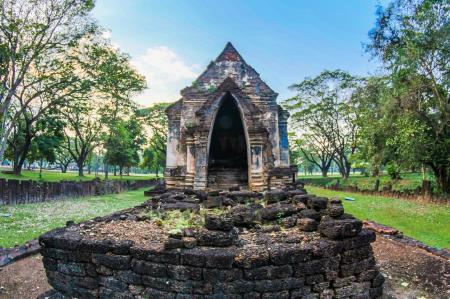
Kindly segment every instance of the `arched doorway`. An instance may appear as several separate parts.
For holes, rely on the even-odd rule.
[[[235,100],[229,92],[224,95],[214,121],[212,133],[210,134],[208,160],[208,188],[213,190],[216,189],[227,189],[238,186],[248,188],[248,160],[247,145],[243,123],[239,109]]]

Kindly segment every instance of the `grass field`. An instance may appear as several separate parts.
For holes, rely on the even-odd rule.
[[[450,207],[445,205],[439,205],[431,203],[422,203],[398,199],[392,199],[383,197],[362,195],[362,194],[328,190],[311,186],[306,186],[308,193],[328,197],[338,197],[342,199],[347,196],[355,198],[355,201],[347,201],[343,200],[345,211],[352,214],[362,220],[369,220],[396,228],[403,232],[406,235],[421,241],[428,245],[440,248],[450,248]]]
[[[0,247],[11,247],[35,238],[45,232],[54,228],[64,226],[67,220],[73,220],[78,222],[107,214],[137,205],[143,202],[147,199],[143,194],[144,189],[133,191],[118,194],[68,200],[12,206],[0,206]],[[450,248],[450,207],[448,206],[374,196],[369,196],[353,193],[328,190],[311,186],[307,186],[308,193],[329,197],[342,197],[349,196],[355,198],[355,201],[343,201],[346,212],[350,213],[363,220],[370,220],[397,228],[406,235],[412,237],[432,246],[442,248]]]
[[[74,199],[59,201],[9,206],[0,206],[0,247],[8,248],[36,238],[43,233],[52,229],[65,226],[66,221],[71,220],[78,222],[109,214],[113,212],[135,206],[143,202],[148,199],[142,192],[148,188],[141,189],[117,194]]]
[[[332,174],[327,177],[323,177],[319,175],[303,175],[299,174],[298,179],[300,180],[304,179],[308,184],[316,186],[330,186],[338,184],[342,187],[349,186],[356,187],[360,190],[373,190],[375,187],[376,179],[378,178],[364,176],[360,174],[353,174],[346,180],[342,179],[338,174]],[[393,180],[386,174],[379,175],[380,182],[379,189],[383,189],[385,186],[390,185],[392,190],[408,193],[408,192],[412,192],[422,185],[423,178],[421,173],[403,173],[400,180]],[[433,176],[428,173],[425,178],[430,181],[435,192],[437,191]]]
[[[55,182],[63,180],[82,181],[86,181],[94,179],[96,177],[94,173],[88,174],[87,173],[82,177],[78,176],[78,172],[73,172],[73,171],[65,173],[58,171],[43,170],[42,176],[42,180],[39,177],[39,170],[23,170],[21,176],[17,176],[10,174],[5,174],[0,172],[0,178],[11,179],[45,181],[51,182]],[[137,175],[123,175],[123,177],[118,176],[114,176],[110,172],[109,177],[110,180],[143,180],[155,177],[155,174]],[[103,179],[105,175],[101,174],[99,177]],[[6,170],[2,168],[0,170]]]

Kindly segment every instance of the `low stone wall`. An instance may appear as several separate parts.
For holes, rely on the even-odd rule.
[[[50,182],[43,182],[28,180],[0,179],[0,205],[32,203],[76,197],[82,197],[118,193],[128,190],[152,186],[158,183],[159,179],[139,180],[116,180],[104,181],[97,179],[90,181],[72,181]]]
[[[251,250],[242,250],[238,248],[210,248],[176,249],[159,251],[133,246],[129,243],[109,243],[105,242],[79,243],[69,238],[54,238],[48,234],[40,240],[45,247],[42,252],[49,282],[57,290],[68,296],[80,298],[266,298],[333,298],[375,298],[381,295],[383,278],[375,268],[375,263],[369,243],[375,240],[375,233],[364,230],[356,236],[342,241],[319,240],[308,245],[288,244],[281,246],[255,248]]]
[[[246,200],[259,197],[256,193],[242,193],[233,199],[226,194],[219,195],[222,203],[234,205],[229,214],[222,216],[206,216],[204,227],[184,230],[181,234],[169,235],[160,247],[153,247],[150,240],[139,244],[129,240],[109,239],[88,239],[97,223],[131,223],[132,227],[143,227],[139,224],[148,221],[135,210],[127,210],[92,222],[55,230],[40,237],[43,259],[49,283],[61,294],[68,297],[87,298],[168,298],[172,299],[193,298],[256,298],[261,299],[278,298],[377,298],[381,296],[384,279],[377,268],[370,243],[375,241],[375,232],[362,228],[362,222],[344,213],[340,200],[328,200],[307,195],[297,190],[287,192],[273,191],[265,194],[266,207],[256,207],[256,202],[247,205],[235,203],[245,196]],[[159,196],[159,209],[187,208],[195,204],[193,191],[182,193],[172,191]],[[258,215],[267,220],[275,219],[270,226],[261,226],[253,222]],[[136,208],[153,207],[158,204],[156,200]],[[203,200],[210,204],[218,197]],[[274,223],[282,223],[283,229]]]

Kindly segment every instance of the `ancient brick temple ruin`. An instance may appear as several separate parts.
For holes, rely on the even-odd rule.
[[[249,65],[244,60],[230,42],[220,54],[207,68],[192,85],[181,91],[182,98],[167,109],[169,124],[165,177],[168,188],[193,188],[197,190],[210,190],[236,188],[247,189],[253,191],[261,191],[278,187],[293,180],[297,169],[290,166],[287,133],[287,121],[289,114],[276,103],[277,94],[260,77],[258,73]]]

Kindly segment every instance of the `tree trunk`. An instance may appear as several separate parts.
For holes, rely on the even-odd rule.
[[[78,176],[83,177],[84,175],[83,165],[84,165],[83,161],[78,160],[77,162],[78,170]]]
[[[118,167],[114,166],[113,175],[116,176],[117,176],[117,168]]]
[[[108,180],[109,174],[109,167],[108,162],[107,164],[105,161],[104,166],[105,180]]]
[[[27,123],[27,125],[25,129],[27,133],[25,135],[25,143],[21,150],[18,154],[18,159],[17,163],[14,164],[14,175],[21,175],[21,172],[30,148],[32,139],[33,138],[32,134],[28,133],[31,131]]]
[[[321,168],[321,172],[323,177],[327,177],[328,169],[326,168]]]
[[[446,194],[450,194],[450,178],[448,174],[448,168],[444,165],[440,165],[438,166],[431,166],[434,175],[436,179],[436,182],[439,188],[442,192]]]
[[[24,159],[18,159],[20,160],[16,163],[14,165],[13,171],[14,175],[19,176],[21,175],[22,167],[23,169]]]
[[[62,165],[61,167],[62,173],[66,173],[67,171],[67,166]]]
[[[42,179],[42,169],[43,163],[43,159],[41,156],[40,163],[39,167],[40,165],[39,175],[39,179]]]

